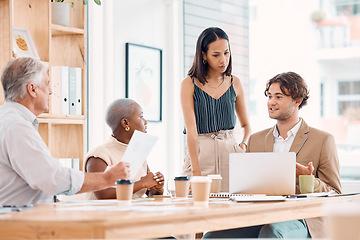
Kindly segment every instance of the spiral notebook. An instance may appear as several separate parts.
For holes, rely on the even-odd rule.
[[[210,197],[215,198],[228,198],[235,202],[257,202],[278,201],[282,201],[286,200],[286,196],[268,196],[264,194],[239,194],[221,193],[212,193],[211,192]]]
[[[260,197],[265,196],[267,195],[263,194],[239,194],[224,192],[220,192],[222,193],[210,193],[210,197],[215,198],[224,198],[239,197],[243,197],[258,196]]]

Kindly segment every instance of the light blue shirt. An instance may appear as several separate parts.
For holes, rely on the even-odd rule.
[[[35,115],[31,111],[21,104],[14,102],[6,102],[0,109],[0,205],[11,204],[11,205],[20,204],[49,203],[53,201],[53,196],[59,194],[65,194],[69,195],[74,194],[80,190],[84,181],[84,174],[83,172],[68,168],[62,166],[59,160],[53,158],[50,153],[48,148],[42,139],[38,131],[38,121]]]

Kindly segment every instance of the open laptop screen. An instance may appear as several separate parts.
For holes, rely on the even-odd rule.
[[[229,158],[229,193],[255,194],[278,195],[288,195],[295,194],[296,176],[296,156],[294,152],[263,152],[259,153],[230,153]]]

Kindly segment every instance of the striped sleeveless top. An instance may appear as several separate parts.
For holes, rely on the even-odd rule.
[[[192,76],[191,76],[194,86],[194,108],[197,127],[198,134],[203,134],[215,132],[222,130],[229,130],[234,129],[236,123],[235,108],[236,93],[233,87],[233,76],[231,76],[231,84],[227,91],[218,99],[215,99],[208,94],[196,85]]]

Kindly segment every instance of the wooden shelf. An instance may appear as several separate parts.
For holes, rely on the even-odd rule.
[[[51,24],[52,36],[56,36],[71,35],[83,35],[85,34],[85,30],[80,28],[70,27],[53,24]]]
[[[12,58],[12,31],[13,27],[24,28],[28,30],[31,36],[41,61],[49,67],[48,73],[51,79],[53,77],[52,67],[57,66],[63,66],[82,69],[81,82],[81,115],[63,115],[51,104],[55,94],[49,96],[49,112],[38,116],[39,124],[39,133],[48,147],[53,157],[60,158],[80,158],[80,169],[82,169],[82,162],[86,153],[86,132],[87,84],[87,67],[86,58],[87,60],[86,8],[82,1],[73,1],[75,5],[70,11],[69,27],[59,25],[51,23],[52,9],[50,0],[0,0],[0,70]],[[4,95],[0,84],[0,106],[4,101]],[[65,0],[65,2],[70,2],[70,0]]]
[[[85,124],[86,116],[80,115],[63,115],[45,114],[46,113],[39,115],[38,118],[40,123],[44,123],[63,124]]]

